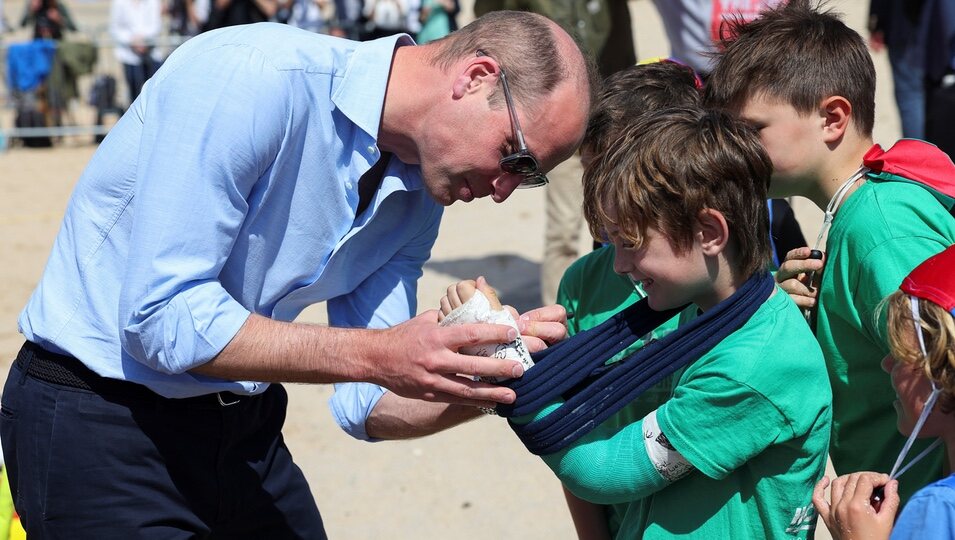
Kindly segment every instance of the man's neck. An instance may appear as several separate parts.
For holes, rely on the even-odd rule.
[[[422,107],[426,107],[435,98],[421,95],[439,83],[435,79],[436,68],[430,66],[423,46],[403,46],[397,48],[393,59],[387,87],[378,136],[379,149],[393,154],[404,163],[416,164],[420,162],[417,147],[414,141],[421,129]]]

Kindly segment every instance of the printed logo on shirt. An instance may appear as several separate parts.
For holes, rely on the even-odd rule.
[[[814,528],[815,516],[815,511],[812,505],[796,508],[792,521],[786,530],[786,533],[792,535],[797,534],[798,532],[810,530]]]

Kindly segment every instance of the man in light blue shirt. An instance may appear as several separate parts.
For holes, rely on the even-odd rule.
[[[538,16],[511,12],[483,18],[445,40],[417,48],[405,35],[360,44],[266,23],[206,33],[177,48],[104,141],[77,184],[43,276],[18,322],[27,340],[11,370],[3,396],[0,431],[18,511],[30,537],[71,536],[168,537],[181,530],[195,536],[323,537],[322,521],[301,471],[295,466],[281,437],[287,398],[278,382],[370,382],[408,398],[479,406],[514,401],[513,391],[457,375],[520,376],[519,363],[457,354],[463,344],[507,342],[513,330],[496,324],[440,328],[434,311],[415,316],[415,287],[438,231],[442,206],[486,196],[503,202],[519,184],[546,184],[544,173],[572,153],[582,138],[590,103],[591,76],[579,49],[559,27]],[[329,328],[291,322],[308,304],[328,301]],[[555,337],[563,332],[560,315],[549,312],[527,333]]]

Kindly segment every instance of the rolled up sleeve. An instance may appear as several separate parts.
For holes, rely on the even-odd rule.
[[[260,196],[258,181],[270,169],[288,131],[291,115],[289,81],[254,48],[245,46],[247,54],[218,54],[218,49],[207,50],[154,78],[131,113],[146,118],[137,169],[136,200],[127,268],[120,293],[120,322],[122,346],[132,357],[156,371],[173,374],[185,372],[212,359],[228,344],[251,313],[220,284],[219,275],[230,255],[238,233],[247,217],[250,197]]]

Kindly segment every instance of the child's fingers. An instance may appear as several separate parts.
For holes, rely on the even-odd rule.
[[[898,494],[898,480],[890,480],[885,485],[883,489],[883,499],[881,507],[879,510],[880,515],[884,514],[890,516],[894,521],[894,516],[898,511],[900,504],[900,498]]]
[[[830,505],[825,496],[825,489],[829,486],[830,482],[829,477],[823,476],[816,484],[813,490],[812,499],[812,503],[820,517],[821,517],[828,528],[830,524]]]
[[[440,308],[439,323],[443,318],[443,317],[449,314],[453,309],[451,305],[450,301],[447,296],[441,298],[440,303]]]
[[[479,276],[475,283],[476,289],[482,292],[488,300],[492,310],[497,311],[502,309],[501,303],[494,288],[489,285],[483,276]]]
[[[473,294],[473,281],[465,280],[451,285],[447,288],[446,295],[452,308],[456,308],[464,304]]]
[[[824,266],[824,259],[810,258],[813,250],[807,247],[793,249],[788,253],[784,262],[780,264],[775,277],[778,283],[789,279],[796,278],[803,274],[808,274],[812,272],[818,272],[822,270]]]
[[[847,476],[839,476],[832,481],[830,488],[830,500],[833,507],[839,504],[843,497],[844,489],[847,478]]]

